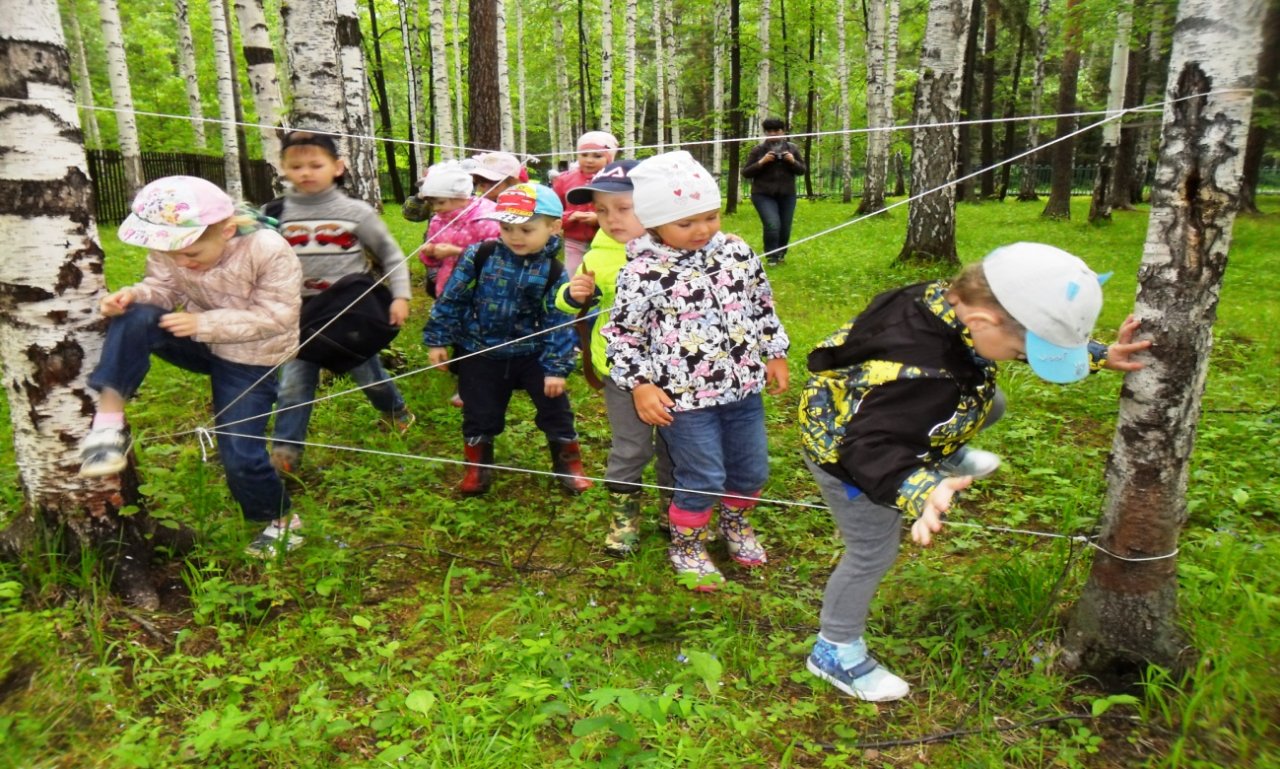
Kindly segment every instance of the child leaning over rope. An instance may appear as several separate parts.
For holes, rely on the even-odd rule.
[[[263,551],[280,547],[291,549],[301,543],[299,517],[290,514],[290,498],[268,458],[264,436],[277,388],[271,369],[291,356],[298,343],[300,269],[286,241],[247,212],[237,212],[230,196],[211,183],[195,177],[178,176],[159,179],[144,187],[133,202],[132,213],[118,230],[122,242],[149,249],[144,279],[102,298],[99,309],[110,321],[100,359],[88,381],[100,396],[91,430],[81,445],[81,476],[94,477],[116,474],[128,466],[124,407],[148,374],[152,353],[173,365],[210,376],[215,426],[235,425],[215,436],[230,490],[248,520],[269,523],[251,546]]]
[[[997,360],[1027,360],[1036,374],[1051,382],[1072,382],[1102,367],[1130,372],[1143,366],[1131,357],[1151,343],[1131,342],[1139,324],[1131,317],[1122,324],[1117,342],[1108,348],[1088,338],[1102,304],[1101,279],[1079,259],[1047,244],[1019,243],[996,249],[951,281],[916,284],[878,295],[863,312],[809,353],[808,366],[813,373],[801,397],[800,416],[805,463],[815,478],[846,546],[825,588],[819,637],[806,665],[810,671],[850,695],[874,702],[904,698],[910,686],[869,657],[864,636],[869,604],[881,580],[896,558],[903,514],[913,517],[912,539],[928,546],[957,492],[999,468],[998,456],[965,446],[969,440],[1000,417],[1005,405],[995,382]]]
[[[433,309],[422,334],[433,366],[450,360],[449,347],[453,347],[459,359],[452,366],[458,376],[463,416],[464,453],[468,466],[458,489],[464,495],[485,494],[491,485],[495,438],[504,431],[506,411],[514,390],[525,389],[536,407],[535,424],[546,436],[558,482],[568,491],[578,494],[594,485],[584,475],[572,410],[564,384],[575,365],[574,335],[569,316],[555,308],[555,291],[566,282],[563,267],[554,257],[559,248],[561,205],[550,187],[519,183],[500,194],[491,217],[500,223],[501,239],[471,246],[464,252]]]
[[[672,538],[668,554],[676,573],[690,576],[699,590],[714,590],[722,577],[704,547],[714,504],[721,502],[719,529],[733,558],[745,567],[763,566],[767,557],[746,517],[768,477],[768,457],[762,389],[777,394],[786,390],[788,338],[775,312],[771,288],[758,258],[743,242],[728,240],[720,230],[720,194],[714,178],[686,152],[678,151],[646,159],[630,172],[636,217],[649,231],[626,246],[630,260],[618,274],[616,300],[611,320],[604,330],[612,379],[622,389],[631,392],[636,412],[645,423],[658,426],[673,458],[676,491],[669,512]]]

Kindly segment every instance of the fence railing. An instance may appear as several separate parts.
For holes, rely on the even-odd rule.
[[[132,200],[125,177],[123,160],[120,151],[91,149],[86,152],[95,195],[95,217],[99,223],[117,223],[123,221],[129,213]],[[177,153],[142,153],[143,176],[146,183],[169,175],[187,175],[200,177],[224,187],[226,182],[223,159],[219,156]],[[263,204],[275,196],[272,186],[274,172],[266,162],[261,160],[252,160],[241,164],[241,177],[245,200],[256,205]]]

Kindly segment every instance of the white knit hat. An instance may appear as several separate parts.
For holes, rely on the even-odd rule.
[[[467,198],[472,195],[474,188],[474,183],[471,175],[456,162],[446,162],[431,166],[420,185],[420,193],[423,198]]]
[[[588,151],[603,151],[609,153],[610,157],[616,152],[619,146],[618,140],[611,134],[605,131],[593,130],[583,134],[577,139],[576,147],[579,152]]]
[[[633,196],[635,215],[643,227],[652,228],[698,214],[719,209],[721,204],[719,187],[714,177],[684,150],[654,156],[640,162],[629,174],[634,190]]]

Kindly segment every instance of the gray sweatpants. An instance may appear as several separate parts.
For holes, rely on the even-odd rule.
[[[665,443],[656,428],[643,422],[635,411],[632,394],[619,388],[610,378],[605,377],[603,392],[612,436],[606,471],[606,485],[610,491],[625,493],[639,491],[633,484],[640,483],[645,466],[657,455],[656,474],[658,485],[669,488],[674,486],[672,462]],[[659,496],[671,496],[671,491],[660,491]]]

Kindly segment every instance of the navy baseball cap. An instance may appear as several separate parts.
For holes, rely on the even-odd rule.
[[[597,191],[607,193],[629,193],[633,191],[633,185],[629,177],[631,170],[638,164],[638,160],[622,160],[610,163],[594,175],[588,184],[572,188],[566,194],[567,202],[574,205],[579,205],[592,202],[592,193]]]

